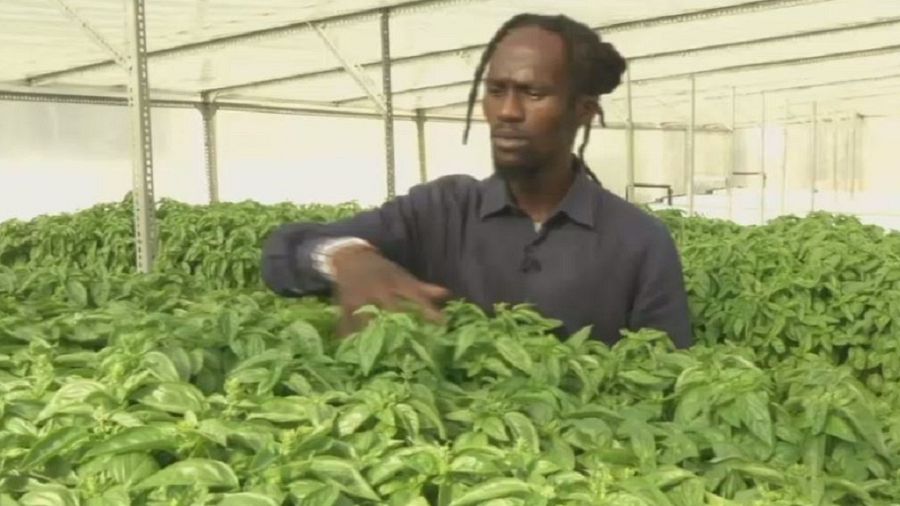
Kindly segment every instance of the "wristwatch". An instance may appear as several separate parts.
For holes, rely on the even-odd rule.
[[[340,237],[342,238],[327,239],[323,241],[315,247],[311,255],[313,268],[324,277],[330,281],[334,281],[334,267],[332,261],[333,256],[342,248],[355,245],[358,246],[372,247],[371,244],[363,239],[354,237]]]

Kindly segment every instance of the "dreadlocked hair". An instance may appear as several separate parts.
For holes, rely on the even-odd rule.
[[[563,38],[566,48],[573,103],[575,98],[580,95],[586,95],[597,98],[600,124],[605,127],[604,111],[599,104],[600,96],[614,91],[621,83],[622,76],[626,69],[626,61],[611,43],[602,41],[600,35],[586,25],[564,15],[553,16],[525,13],[514,16],[502,25],[487,45],[475,72],[473,85],[470,92],[463,143],[467,142],[471,124],[471,118],[485,70],[499,43],[514,29],[526,27],[538,27],[558,34]],[[589,141],[591,128],[590,124],[584,126],[582,142],[578,150],[578,156],[583,162],[585,149]],[[599,182],[595,174],[585,165],[589,174],[595,181]]]

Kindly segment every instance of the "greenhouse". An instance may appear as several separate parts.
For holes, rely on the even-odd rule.
[[[0,0],[0,506],[348,505],[439,506],[634,505],[835,506],[900,505],[900,0]],[[560,106],[551,85],[508,84],[497,75],[525,61],[535,83],[563,82],[593,89]],[[557,189],[550,166],[566,168],[571,158],[577,174]],[[563,163],[540,150],[565,150]],[[521,137],[497,133],[512,124]],[[426,310],[440,298],[439,315]]]

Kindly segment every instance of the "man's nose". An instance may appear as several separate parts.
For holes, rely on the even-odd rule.
[[[501,120],[510,122],[521,121],[524,117],[524,112],[519,94],[512,90],[504,95],[499,113],[499,117]]]

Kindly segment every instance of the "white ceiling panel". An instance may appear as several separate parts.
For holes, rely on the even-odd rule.
[[[887,108],[897,100],[890,94],[900,73],[900,0],[291,0],[146,0],[150,85],[156,94],[168,91],[194,97],[212,90],[214,99],[272,104],[317,103],[375,110],[367,95],[308,22],[327,20],[320,28],[345,61],[362,66],[365,78],[379,91],[382,82],[380,8],[390,8],[393,100],[398,112],[422,108],[441,114],[462,114],[470,82],[484,45],[504,21],[519,13],[566,14],[595,28],[630,61],[636,120],[662,123],[689,119],[688,75],[695,74],[700,121],[730,121],[730,90],[735,89],[740,117],[748,120],[759,113],[754,95],[766,90],[772,105],[808,100],[837,101],[846,96],[845,106],[878,110],[873,104],[883,100]],[[125,12],[123,0],[0,0],[0,85],[49,93],[77,89],[82,93],[102,95],[125,88],[127,73],[113,61],[110,50],[127,55]],[[625,84],[604,100],[609,118],[625,119]],[[88,29],[104,40],[101,44],[87,36]]]

